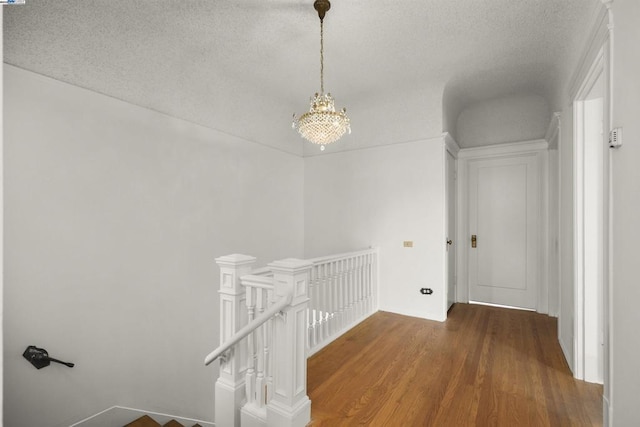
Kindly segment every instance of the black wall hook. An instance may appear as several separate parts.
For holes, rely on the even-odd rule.
[[[49,357],[48,353],[45,349],[39,348],[35,346],[28,346],[26,350],[24,351],[23,356],[26,359],[35,367],[39,369],[50,365],[50,362],[54,362],[62,364],[67,366],[70,368],[74,367],[74,363],[65,362]]]

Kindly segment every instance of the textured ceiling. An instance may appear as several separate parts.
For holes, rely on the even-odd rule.
[[[27,0],[26,5],[7,7],[4,14],[4,62],[203,125],[297,154],[303,154],[301,140],[290,126],[291,114],[306,111],[308,97],[319,90],[319,22],[310,0],[67,0],[63,1]],[[563,89],[569,68],[574,65],[598,0],[409,0],[393,2],[382,0],[334,0],[325,20],[325,88],[335,96],[337,107],[346,106],[352,118],[354,133],[342,147],[355,148],[373,144],[393,143],[436,136],[443,130],[442,111],[443,93],[453,116],[471,103],[515,93],[533,93],[544,96],[555,110],[554,94]]]

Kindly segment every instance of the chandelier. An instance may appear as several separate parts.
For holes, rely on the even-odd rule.
[[[297,129],[301,136],[311,142],[320,145],[321,150],[325,150],[325,145],[337,141],[346,132],[351,133],[350,121],[346,114],[346,109],[336,112],[334,99],[330,93],[324,93],[324,58],[323,25],[324,16],[331,6],[329,0],[315,0],[314,7],[317,11],[320,19],[320,94],[316,93],[310,100],[310,110],[301,115],[298,119],[294,113],[292,127]]]

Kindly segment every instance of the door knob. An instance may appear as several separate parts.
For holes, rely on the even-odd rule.
[[[451,243],[453,243],[451,239],[448,239],[446,242],[448,246],[449,244],[449,246],[453,244]]]

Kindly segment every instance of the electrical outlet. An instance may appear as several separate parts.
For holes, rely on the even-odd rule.
[[[404,247],[408,247],[409,248],[413,247],[413,241],[404,241],[403,244]]]

